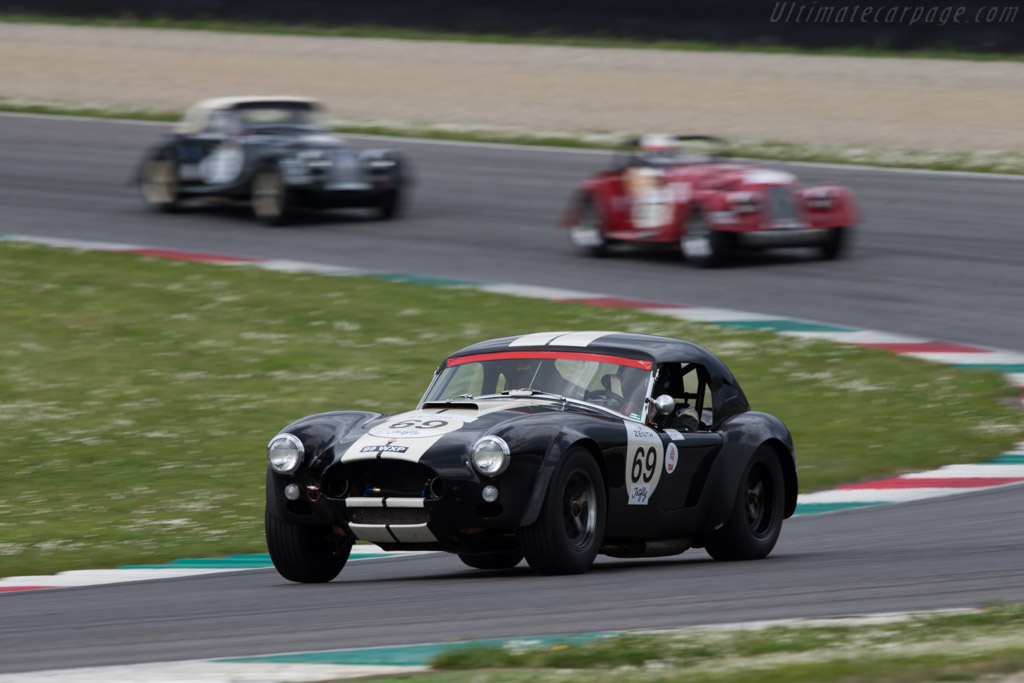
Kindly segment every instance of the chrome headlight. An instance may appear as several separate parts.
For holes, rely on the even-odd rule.
[[[510,451],[506,442],[498,436],[489,435],[482,437],[475,442],[471,450],[471,461],[478,472],[487,476],[497,476],[507,468],[510,458]]]
[[[296,156],[312,169],[319,168],[326,168],[332,166],[333,162],[328,153],[323,150],[302,150]]]
[[[274,437],[267,446],[267,457],[270,467],[276,472],[283,474],[289,474],[295,471],[301,463],[304,452],[304,447],[301,441],[293,435],[288,433],[283,433]]]

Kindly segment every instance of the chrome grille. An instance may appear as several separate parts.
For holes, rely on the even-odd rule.
[[[779,223],[794,223],[798,222],[800,218],[795,197],[792,191],[789,187],[781,186],[773,186],[768,189],[768,211],[771,221]]]
[[[350,508],[348,512],[349,522],[357,524],[382,524],[405,525],[423,524],[430,521],[429,511],[423,508]]]

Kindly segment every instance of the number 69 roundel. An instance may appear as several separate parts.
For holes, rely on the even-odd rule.
[[[627,445],[625,463],[625,479],[629,505],[647,505],[659,482],[664,463],[664,446],[656,432],[647,426],[626,422],[625,427],[627,431]]]

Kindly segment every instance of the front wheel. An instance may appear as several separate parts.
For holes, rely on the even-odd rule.
[[[697,266],[708,268],[717,266],[722,264],[728,250],[730,235],[712,230],[710,225],[703,211],[698,207],[693,207],[690,212],[680,244],[682,253],[685,260]]]
[[[377,206],[378,217],[382,220],[390,220],[396,217],[401,212],[402,204],[402,192],[397,188],[386,191]]]
[[[716,560],[748,560],[764,558],[773,550],[780,533],[783,519],[784,487],[782,470],[777,457],[770,449],[762,447],[753,456],[744,473],[735,497],[730,517],[723,526],[708,537],[705,544],[706,551]]]
[[[337,576],[347,562],[353,544],[351,539],[345,540],[337,537],[330,526],[314,526],[293,524],[272,516],[265,512],[265,529],[267,545],[272,562],[281,576],[290,581],[302,583],[320,583],[329,582]]]
[[[252,212],[258,220],[267,225],[279,226],[287,224],[290,214],[290,199],[288,189],[284,182],[281,172],[276,167],[268,166],[258,171],[252,180],[251,195]]]
[[[822,258],[829,260],[833,260],[842,256],[848,249],[849,240],[852,235],[853,227],[838,227],[830,230],[828,235],[820,247]]]
[[[519,533],[523,552],[530,567],[539,573],[551,575],[583,573],[591,567],[603,541],[606,516],[606,496],[602,475],[596,461],[586,449],[577,447],[566,452],[553,473],[538,519],[530,526],[522,528]]]
[[[508,551],[476,554],[459,554],[460,560],[465,564],[470,567],[478,569],[510,569],[516,567],[522,560],[524,556],[522,552],[517,550]]]
[[[171,212],[176,208],[179,200],[179,180],[176,166],[173,160],[153,158],[144,162],[139,175],[139,187],[143,198],[147,205],[154,210],[162,212]]]

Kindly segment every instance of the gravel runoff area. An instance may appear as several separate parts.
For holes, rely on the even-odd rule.
[[[93,106],[180,110],[201,97],[231,94],[306,94],[324,98],[336,118],[413,124],[518,127],[533,131],[653,131],[712,133],[736,139],[925,150],[1024,152],[1024,63],[621,49],[267,35],[174,30],[0,23],[0,97]]]

